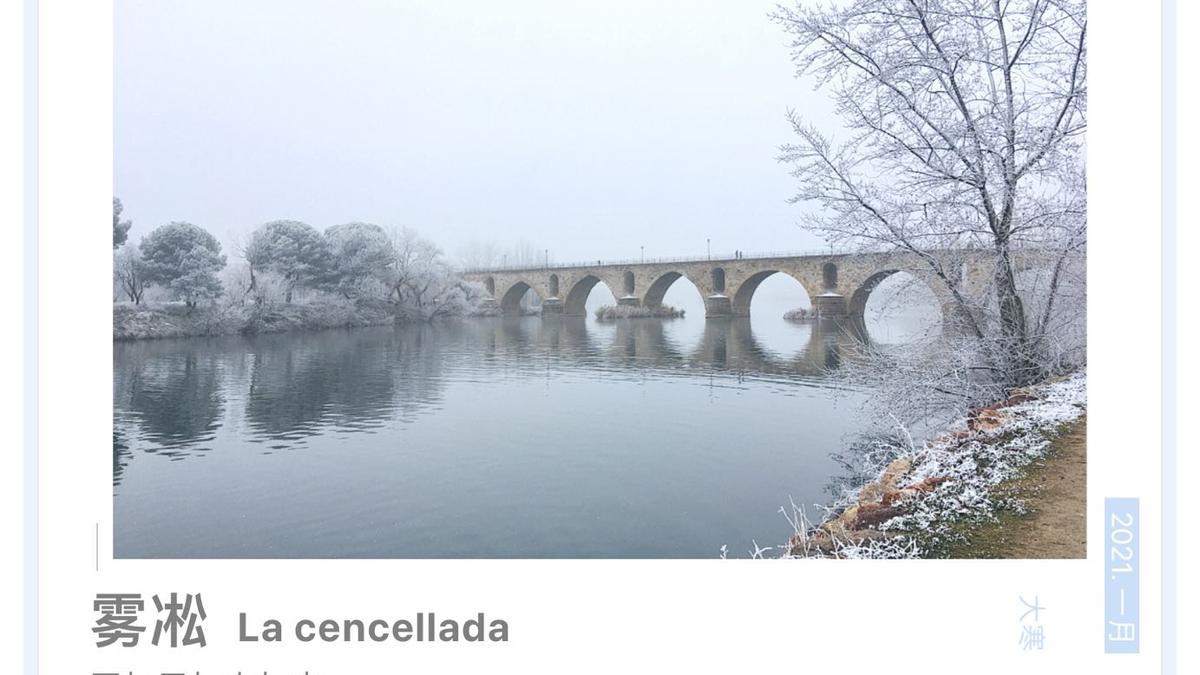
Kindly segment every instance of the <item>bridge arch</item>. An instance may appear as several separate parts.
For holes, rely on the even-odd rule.
[[[876,272],[868,277],[863,282],[853,293],[850,299],[849,306],[849,313],[853,316],[864,316],[866,308],[867,301],[871,293],[881,282],[899,271],[900,270],[890,269]]]
[[[484,284],[485,288],[489,295],[494,297],[496,290],[495,279],[492,275],[485,278]]]
[[[537,292],[533,285],[523,280],[520,280],[513,283],[504,293],[500,301],[501,310],[503,315],[521,315],[521,301],[530,290]]]
[[[944,323],[948,313],[946,294],[940,294],[937,288],[931,286],[928,279],[919,274],[915,274],[896,269],[885,269],[876,272],[867,277],[852,294],[849,300],[848,311],[851,316],[865,318],[867,305],[872,293],[886,280],[897,274],[903,274],[912,278],[913,282],[920,285],[928,293],[933,305],[937,310],[937,321]]]
[[[549,278],[549,294],[551,298],[559,298],[559,292],[560,280],[558,274],[551,274]]]
[[[677,271],[669,271],[660,275],[650,284],[642,301],[643,306],[654,308],[662,306],[668,290],[680,279],[685,279],[691,283],[684,285],[690,285],[696,289],[701,301],[703,302],[703,291],[686,275]]]
[[[781,270],[769,269],[752,274],[739,285],[733,295],[731,306],[733,316],[750,316],[750,309],[754,294],[765,280],[775,274],[782,274],[795,280],[803,289],[806,294],[811,305],[815,306],[816,292],[798,276]]]
[[[582,277],[575,282],[568,291],[563,304],[563,313],[570,316],[583,316],[587,315],[586,303],[589,296],[597,284],[604,284],[611,294],[612,289],[598,276],[588,274]]]

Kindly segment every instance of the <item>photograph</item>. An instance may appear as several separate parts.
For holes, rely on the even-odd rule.
[[[532,0],[499,3],[119,0],[112,5],[112,384],[111,551],[119,559],[723,559],[1086,559],[1088,498],[1088,7],[1084,0],[560,3]],[[1140,308],[1105,299],[1099,312],[1135,316]]]
[[[0,184],[18,225],[2,254],[0,291],[14,297],[2,411],[21,438],[0,488],[12,601],[0,615],[0,653],[25,675],[307,675],[425,673],[730,673],[767,669],[858,673],[1174,675],[1194,672],[1195,516],[1197,453],[1188,452],[1194,324],[1190,188],[1199,183],[1197,106],[1200,3],[1040,0],[20,0],[0,7],[0,85],[22,95],[0,99],[11,121]]]

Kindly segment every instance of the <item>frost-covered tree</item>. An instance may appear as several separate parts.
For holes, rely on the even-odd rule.
[[[542,264],[545,260],[543,254],[543,250],[539,249],[532,243],[523,239],[519,239],[501,255],[505,265],[511,266],[528,267],[536,266]]]
[[[114,196],[113,199],[113,248],[116,249],[126,242],[128,237],[128,233],[132,225],[132,221],[126,220],[122,221],[120,217],[123,210],[122,201]]]
[[[255,230],[244,250],[244,257],[250,268],[252,289],[255,282],[255,274],[259,272],[271,272],[283,279],[286,285],[285,301],[291,303],[296,287],[317,287],[327,278],[330,257],[325,238],[314,228],[302,222],[286,220],[267,222]]]
[[[218,274],[226,265],[226,257],[222,254],[220,243],[208,232],[196,225],[184,222],[173,222],[159,227],[143,238],[139,246],[141,253],[144,282],[168,289],[175,298],[184,301],[188,308],[194,308],[201,300],[214,298],[220,295],[222,287]]]
[[[147,284],[145,277],[145,268],[140,251],[137,247],[129,246],[114,255],[114,275],[121,290],[129,300],[139,305],[143,299]]]
[[[487,269],[500,265],[505,260],[505,255],[498,244],[494,241],[488,240],[486,241],[473,241],[462,246],[459,250],[457,258],[464,267],[470,269]]]
[[[394,251],[391,240],[385,231],[378,225],[357,222],[330,227],[325,231],[324,236],[329,256],[327,283],[329,288],[347,298],[354,298],[369,294],[373,289],[386,287],[389,273],[394,261]]]
[[[391,233],[393,258],[387,273],[388,298],[396,305],[398,314],[407,319],[430,320],[440,317],[466,314],[481,298],[479,290],[461,279],[454,268],[446,260],[438,247],[409,228],[402,228]]]
[[[837,141],[794,113],[789,116],[798,140],[784,147],[781,159],[791,165],[800,187],[794,199],[821,206],[805,216],[805,225],[837,245],[916,254],[957,304],[953,328],[972,342],[967,357],[920,372],[927,387],[956,387],[984,375],[993,389],[1028,384],[1064,365],[1051,357],[1061,336],[1055,333],[1055,316],[1081,310],[1062,305],[1081,302],[1082,292],[1066,293],[1069,280],[1082,284],[1082,257],[1086,242],[1084,136],[1087,124],[1086,9],[1084,0],[852,0],[833,7],[810,5],[781,9],[772,16],[791,37],[792,56],[799,76],[809,76],[831,94],[847,133]],[[993,271],[988,299],[981,303],[964,292],[955,259],[937,253],[967,249],[990,255]],[[1045,275],[1041,282],[1023,288],[1016,259],[1021,250],[1038,252]]]

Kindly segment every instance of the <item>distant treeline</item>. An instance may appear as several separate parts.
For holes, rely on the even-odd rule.
[[[173,222],[157,227],[135,244],[126,242],[131,223],[121,220],[122,201],[113,199],[114,301],[122,296],[135,305],[141,305],[149,289],[157,289],[162,298],[181,302],[189,313],[199,306],[245,306],[262,313],[304,300],[308,303],[383,306],[397,319],[422,320],[473,313],[487,300],[482,287],[462,280],[437,246],[406,228],[387,230],[375,224],[357,222],[329,227],[323,233],[300,221],[276,220],[259,225],[246,241],[234,243],[235,262],[231,266],[217,238],[200,226],[185,222]]]

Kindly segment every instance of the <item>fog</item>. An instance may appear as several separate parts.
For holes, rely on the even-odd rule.
[[[472,243],[527,241],[555,261],[654,256],[704,255],[710,238],[713,252],[820,249],[824,244],[796,226],[801,207],[785,203],[795,189],[786,167],[775,161],[778,146],[791,138],[784,112],[793,107],[829,130],[838,126],[823,95],[794,77],[782,34],[766,17],[774,2],[556,2],[528,0],[499,3],[194,1],[124,0],[115,4],[115,185],[136,241],[155,226],[181,219],[203,226],[227,244],[263,221],[284,218],[305,221],[320,229],[353,220],[414,227],[453,256]]]

